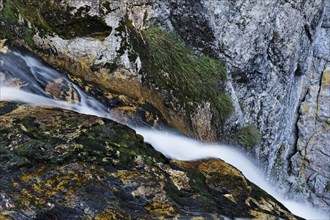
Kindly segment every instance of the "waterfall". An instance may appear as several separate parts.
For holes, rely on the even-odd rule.
[[[88,95],[61,73],[47,66],[40,60],[28,54],[23,54],[21,51],[16,50],[3,53],[0,52],[0,81],[1,91],[0,95],[2,100],[13,100],[20,102],[28,103],[34,105],[45,105],[62,108],[75,111],[86,114],[97,115],[102,115],[102,117],[110,117],[107,115],[108,109],[94,98]],[[63,88],[66,93],[67,97],[62,94],[61,88]],[[48,87],[50,91],[46,91]]]
[[[4,53],[0,51],[0,101],[13,101],[25,103],[33,105],[48,106],[71,110],[81,113],[93,115],[112,119],[108,109],[98,101],[84,92],[61,73],[47,66],[41,60],[16,50]],[[144,137],[145,141],[151,144],[155,149],[163,154],[168,158],[188,161],[209,158],[219,158],[239,169],[245,176],[248,179],[271,195],[289,209],[293,213],[299,216],[309,219],[328,219],[328,216],[315,208],[311,204],[299,202],[287,199],[282,195],[276,191],[276,187],[268,182],[263,172],[245,154],[234,147],[218,144],[208,144],[199,142],[180,135],[162,131],[133,128]],[[74,98],[70,100],[64,100],[66,98],[56,97],[52,94],[45,91],[46,86],[51,82],[56,82],[67,87]]]
[[[252,160],[241,151],[232,146],[217,144],[209,144],[203,143],[175,134],[167,132],[142,129],[137,128],[136,131],[144,137],[145,141],[151,144],[155,149],[163,154],[167,157],[173,159],[190,161],[208,158],[219,158],[237,168],[243,173],[245,177],[268,193],[280,202],[295,215],[308,219],[328,219],[328,217],[315,208],[313,208],[311,204],[296,201],[288,199],[275,190],[277,188],[267,181],[266,176],[252,161]]]

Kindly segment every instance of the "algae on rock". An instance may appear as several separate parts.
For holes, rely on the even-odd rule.
[[[256,126],[252,125],[248,125],[240,129],[236,132],[233,135],[233,141],[237,144],[241,145],[247,148],[248,151],[252,151],[252,148],[261,142],[262,138],[260,131]]]
[[[19,219],[24,218],[49,219],[77,219],[86,218],[104,219],[123,218],[128,219],[147,218],[202,217],[207,218],[211,216],[252,218],[258,216],[265,218],[273,218],[278,217],[296,219],[288,210],[267,194],[245,179],[241,172],[220,160],[209,160],[194,162],[170,161],[143,141],[142,136],[136,134],[134,130],[109,120],[58,109],[34,107],[0,102],[0,172],[2,177],[0,181],[1,188],[0,217]],[[183,187],[179,187],[179,182],[184,183]],[[272,207],[271,211],[263,207]]]
[[[82,7],[75,11],[75,8],[65,5],[60,2],[45,0],[6,0],[4,4],[4,19],[18,22],[18,14],[28,22],[41,33],[54,33],[65,39],[71,39],[69,38],[91,36],[103,34],[105,36],[109,35],[111,31],[111,27],[107,26],[103,20],[96,16],[90,16],[88,13],[90,9],[89,7]]]

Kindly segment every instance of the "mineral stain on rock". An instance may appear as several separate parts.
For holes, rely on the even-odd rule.
[[[6,109],[0,116],[0,171],[1,175],[0,184],[5,187],[1,188],[0,214],[3,218],[24,219],[28,218],[45,219],[104,219],[133,218],[148,219],[156,217],[189,217],[198,216],[207,218],[212,216],[243,217],[265,217],[280,216],[284,218],[297,219],[279,203],[246,179],[238,170],[219,160],[208,160],[197,162],[170,161],[143,141],[142,136],[136,134],[134,130],[110,120],[52,108],[39,108],[22,105],[11,107],[11,103],[1,102],[1,110]]]

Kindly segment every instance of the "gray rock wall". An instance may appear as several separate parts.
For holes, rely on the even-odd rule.
[[[294,184],[299,189],[306,185],[310,191],[309,195],[312,200],[322,205],[329,205],[330,197],[330,141],[330,59],[330,28],[329,24],[330,18],[330,2],[328,1],[325,8],[320,26],[316,34],[313,46],[313,53],[309,68],[303,78],[301,97],[301,103],[299,109],[299,116],[297,124],[298,132],[298,137],[296,145],[297,154],[296,152],[290,160]],[[319,199],[314,199],[316,195]]]
[[[255,149],[255,153],[261,164],[266,165],[271,176],[277,176],[281,182],[287,182],[293,192],[302,192],[318,205],[322,206],[329,211],[329,158],[330,154],[328,120],[330,103],[325,64],[329,59],[329,40],[327,26],[329,13],[327,8],[321,20],[324,1],[275,2],[271,1],[238,1],[234,3],[227,1],[204,1],[204,5],[208,8],[210,15],[210,23],[217,37],[217,50],[220,57],[225,60],[233,80],[234,94],[241,103],[243,116],[236,119],[240,123],[257,123],[263,134],[263,143]]]
[[[227,134],[246,124],[256,124],[263,134],[263,141],[253,152],[270,176],[276,176],[279,183],[286,183],[284,188],[289,188],[293,193],[302,192],[299,197],[306,198],[329,211],[329,190],[330,186],[329,177],[330,134],[329,129],[329,80],[328,76],[330,47],[330,37],[329,33],[330,21],[329,1],[318,0],[314,1],[273,1],[269,0],[251,1],[205,0],[189,2],[182,0],[171,4],[170,19],[175,29],[184,39],[198,50],[219,56],[224,62],[227,67],[231,81],[227,89],[232,93],[233,99],[236,103],[236,114],[227,124]]]

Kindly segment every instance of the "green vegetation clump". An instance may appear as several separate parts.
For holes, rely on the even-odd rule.
[[[6,0],[4,3],[4,7],[2,11],[4,19],[7,25],[12,24],[17,26],[21,26],[23,25],[18,23],[18,12],[25,20],[30,22],[32,26],[30,32],[32,32],[36,27],[41,35],[48,33],[49,34],[55,33],[65,39],[70,39],[76,37],[83,37],[88,36],[102,39],[109,35],[112,30],[104,21],[96,16],[91,16],[86,13],[91,9],[87,7],[81,8],[72,14],[73,8],[58,2],[50,0]],[[25,23],[20,32],[18,37],[26,40],[26,33],[25,29],[29,26]],[[32,44],[28,40],[27,44]]]
[[[27,28],[25,28],[23,33],[23,37],[24,41],[28,44],[30,48],[34,48],[35,46],[35,44],[33,40],[33,34],[31,30]]]
[[[232,102],[231,97],[223,92],[221,92],[217,97],[217,99],[215,103],[217,109],[219,110],[220,118],[223,122],[228,118],[229,118],[234,111],[234,108]]]
[[[330,192],[330,181],[328,181],[325,188],[327,192]]]
[[[14,22],[18,20],[18,17],[17,10],[16,10],[14,5],[12,1],[10,0],[6,0],[3,4],[3,9],[2,11],[4,20],[7,21],[9,21]]]
[[[10,0],[5,0],[7,1],[3,2],[3,7],[1,12],[3,19],[7,24],[8,25],[4,25],[3,22],[0,22],[0,38],[6,38],[10,39],[14,37],[15,33],[14,35],[12,26],[16,24],[17,23],[19,18],[17,9],[15,7],[12,1]]]
[[[68,39],[76,37],[92,36],[96,35],[98,37],[101,35],[107,36],[111,32],[111,28],[107,26],[105,22],[101,19],[96,16],[91,16],[86,13],[89,9],[88,7],[84,8],[80,8],[77,12],[73,13],[71,12],[74,8],[67,6],[62,3],[57,3],[56,1],[46,0],[15,0],[18,7],[23,16],[39,29],[42,29],[43,31],[52,33],[53,32],[57,34],[64,39]],[[36,13],[31,13],[32,10]]]
[[[261,142],[262,137],[259,129],[253,125],[247,125],[239,130],[233,135],[233,139],[236,143],[246,147],[250,151],[253,147]]]
[[[210,101],[219,112],[223,122],[230,116],[234,109],[230,97],[223,92],[218,91],[219,85],[226,81],[226,73],[221,63],[217,60],[204,55],[197,55],[183,43],[179,36],[173,33],[169,33],[157,28],[150,28],[141,32],[147,46],[140,53],[146,74],[145,79],[149,84],[157,86],[160,91],[170,91],[171,95],[178,99],[183,106],[185,110],[188,110],[196,104],[202,101]]]

